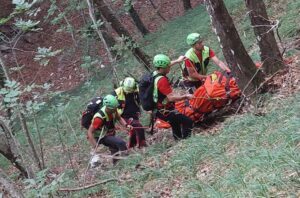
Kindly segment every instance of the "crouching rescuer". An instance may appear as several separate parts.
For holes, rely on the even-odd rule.
[[[124,153],[127,149],[126,142],[119,137],[115,136],[116,133],[115,128],[115,124],[117,120],[124,126],[132,130],[132,126],[127,124],[125,120],[121,118],[117,111],[117,108],[119,105],[118,101],[114,95],[108,95],[103,98],[103,106],[94,116],[91,124],[88,130],[87,135],[88,140],[95,149],[99,145],[97,144],[102,144],[108,147],[111,152],[111,154],[116,156],[118,152]],[[117,161],[117,159],[113,159],[114,165]]]
[[[166,75],[170,72],[170,68],[174,63],[178,63],[173,61],[171,62],[169,57],[163,54],[159,54],[154,57],[153,62],[154,66],[157,70],[153,73],[154,79],[153,100],[156,105],[156,116],[161,119],[170,123],[173,133],[173,137],[177,140],[186,138],[191,135],[191,130],[193,125],[193,121],[188,117],[178,112],[175,108],[175,102],[180,100],[189,99],[193,98],[193,95],[189,94],[181,95],[176,95],[173,91],[170,83]]]
[[[119,103],[120,105],[118,109],[118,112],[125,121],[133,127],[133,128],[129,133],[129,141],[128,148],[132,148],[133,147],[138,146],[138,148],[144,147],[146,146],[145,133],[144,128],[141,124],[139,120],[141,110],[140,109],[140,103],[137,84],[135,80],[131,77],[126,77],[122,83],[121,81],[121,86],[114,90],[113,96],[114,95],[116,95]]]

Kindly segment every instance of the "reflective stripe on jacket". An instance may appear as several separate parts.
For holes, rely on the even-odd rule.
[[[118,100],[120,105],[117,110],[120,116],[121,114],[122,116],[123,111],[125,107],[126,101],[126,97],[123,87],[117,87],[119,88],[115,89],[115,93],[117,97],[117,101]],[[137,106],[139,106],[139,102],[137,100],[136,102],[136,98],[135,98],[135,102]],[[138,89],[133,93],[136,94],[136,97],[138,96]]]
[[[207,71],[207,64],[208,66],[210,56],[209,55],[209,47],[205,46],[204,45],[204,49],[202,51],[202,61],[201,63],[193,48],[191,48],[186,52],[185,57],[191,61],[194,65],[197,72],[202,75],[206,75]],[[185,63],[183,63],[182,66],[182,68],[187,74],[188,75],[186,65],[185,67]],[[189,80],[194,81],[198,81],[198,79],[194,79],[188,76],[188,78]]]
[[[153,96],[153,100],[156,104],[158,101],[158,85],[157,87],[158,82],[163,76],[164,75],[160,75],[156,77],[155,77],[154,82]],[[155,76],[158,74],[157,70],[156,72],[155,70],[153,73],[153,76]]]
[[[105,133],[110,132],[112,130],[114,130],[115,126],[116,114],[118,113],[113,113],[113,119],[111,120],[109,120],[109,117],[105,110],[106,106],[102,107],[94,116],[92,122],[92,124],[95,118],[99,118],[103,120],[103,125],[101,128],[97,129],[95,133],[94,132],[94,137],[99,137],[99,135],[100,135],[102,127],[106,127],[105,128]]]

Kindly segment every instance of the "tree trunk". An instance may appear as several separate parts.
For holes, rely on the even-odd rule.
[[[113,69],[113,73],[117,81],[119,82],[118,76],[115,68],[115,62],[111,52],[108,45],[107,44],[106,40],[104,38],[102,33],[96,26],[97,23],[94,15],[94,9],[91,4],[90,1],[91,0],[86,0],[88,5],[89,13],[91,19],[95,27],[95,30],[97,33],[107,52],[108,57],[110,62],[110,66],[111,65]]]
[[[275,24],[269,20],[264,2],[261,0],[245,0],[246,5],[249,11],[250,20],[253,27],[260,50],[260,55],[262,63],[263,63],[262,68],[267,75],[272,74],[281,69],[284,68],[283,58],[277,44],[274,34],[273,29]]]
[[[145,26],[141,20],[136,10],[135,10],[133,5],[131,4],[130,3],[130,7],[128,11],[135,24],[139,30],[142,34],[143,36],[149,33],[149,31]]]
[[[132,41],[133,45],[135,45],[136,44],[129,33],[117,18],[113,13],[109,6],[103,1],[105,0],[94,0],[95,4],[96,5],[98,9],[108,22],[110,22],[115,31],[117,32],[119,36],[125,36],[128,41]],[[138,61],[142,63],[148,71],[150,71],[151,65],[150,59],[148,55],[143,52],[139,47],[131,47],[130,49],[135,57],[136,57]]]
[[[24,197],[22,193],[19,192],[19,191],[13,182],[9,180],[9,179],[6,175],[2,169],[0,169],[0,185],[2,185],[4,187],[5,191],[9,193],[10,197],[15,198],[22,198]]]
[[[109,31],[107,27],[107,22],[103,16],[99,13],[98,14],[94,13],[95,15],[96,20],[100,20],[99,19],[105,23],[99,27],[101,28],[99,28],[102,33],[103,37],[107,44],[110,49],[116,44],[116,41]],[[113,55],[116,56],[116,54],[117,53],[113,52]]]
[[[24,116],[23,113],[21,113],[18,109],[16,110],[20,112],[18,114],[18,118],[19,118],[22,129],[26,137],[28,142],[31,149],[32,154],[37,166],[38,166],[39,170],[42,170],[42,166],[38,155],[36,149],[35,149],[33,141],[30,135],[30,133],[28,129],[26,121]]]
[[[184,10],[186,11],[192,8],[190,0],[182,0],[183,2]]]
[[[23,164],[23,161],[20,154],[17,151],[18,145],[16,145],[17,141],[16,143],[13,136],[12,138],[12,133],[11,133],[9,128],[1,119],[0,121],[0,128],[2,132],[0,134],[0,153],[12,163],[21,173],[21,174],[27,178],[32,178],[33,176],[32,171]]]
[[[10,79],[6,66],[4,62],[4,59],[2,53],[0,52],[0,75],[1,75],[0,78],[0,83],[1,81],[0,87],[4,87],[5,81],[6,80],[10,80]]]
[[[164,21],[166,21],[166,19],[160,14],[159,9],[159,7],[158,9],[152,0],[149,0],[152,6],[155,10],[158,16]]]
[[[4,72],[1,66],[0,68],[0,89],[4,87],[5,83],[5,77]]]
[[[207,8],[207,10],[211,17],[212,23],[215,29],[215,33],[216,33],[221,44],[222,51],[226,60],[234,74],[237,78],[237,81],[241,89],[243,89],[245,94],[252,93],[256,89],[263,80],[263,75],[261,71],[256,69],[255,65],[245,49],[243,44],[234,25],[233,21],[226,8],[223,0],[207,0],[205,1]]]

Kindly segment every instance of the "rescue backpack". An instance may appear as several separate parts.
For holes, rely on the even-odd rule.
[[[103,98],[101,97],[96,97],[92,99],[88,104],[85,111],[82,113],[81,122],[81,126],[87,129],[89,128],[93,118],[96,113],[100,110],[103,105]]]
[[[145,111],[150,111],[155,109],[156,105],[153,99],[154,84],[155,78],[161,75],[163,75],[159,73],[153,76],[153,73],[148,73],[144,75],[143,75],[139,82],[139,96],[142,107]]]

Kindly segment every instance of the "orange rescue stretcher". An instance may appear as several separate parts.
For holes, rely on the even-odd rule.
[[[238,86],[236,82],[235,78],[229,76],[218,71],[215,72],[209,75],[206,79],[203,85],[197,89],[194,93],[194,98],[188,101],[182,101],[176,102],[175,107],[179,112],[191,118],[195,122],[201,121],[204,115],[213,111],[217,109],[221,109],[223,107],[231,100],[233,101],[239,98],[241,94],[241,91]],[[165,128],[167,123],[159,119],[155,126],[158,128]],[[162,127],[160,127],[160,123],[162,123]]]

